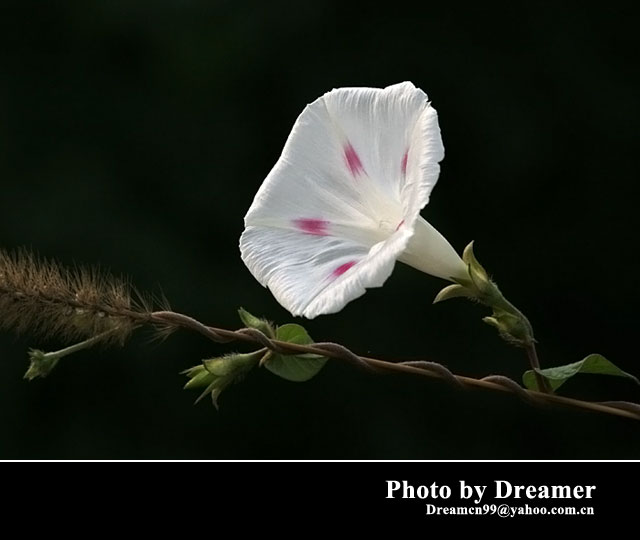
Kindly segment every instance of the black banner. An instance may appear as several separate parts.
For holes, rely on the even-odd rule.
[[[12,492],[33,499],[30,493],[34,485],[63,486],[66,496],[47,498],[46,510],[74,507],[74,511],[89,512],[107,511],[136,520],[152,511],[166,519],[208,522],[222,519],[237,522],[259,516],[274,522],[306,521],[314,524],[320,516],[323,527],[342,524],[380,526],[400,523],[417,527],[448,523],[471,523],[517,520],[532,523],[550,521],[558,525],[588,524],[604,520],[616,523],[634,519],[637,506],[634,490],[640,476],[637,462],[299,462],[241,462],[113,463],[3,463],[4,478],[11,478]],[[18,495],[14,500],[26,500]]]

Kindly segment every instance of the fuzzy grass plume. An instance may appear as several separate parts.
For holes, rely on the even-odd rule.
[[[135,292],[127,281],[92,268],[66,268],[54,261],[39,257],[25,249],[14,252],[0,251],[0,329],[21,333],[30,332],[47,339],[56,338],[68,343],[81,339],[92,339],[103,343],[122,344],[136,327],[149,322],[152,307],[151,302]]]

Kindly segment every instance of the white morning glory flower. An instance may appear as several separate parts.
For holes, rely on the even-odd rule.
[[[245,229],[240,240],[241,257],[258,282],[269,288],[279,303],[293,314],[310,318],[339,311],[350,301],[363,295],[368,288],[381,286],[391,274],[396,260],[443,279],[468,278],[466,266],[445,238],[420,216],[438,177],[444,151],[436,114],[425,93],[407,81],[383,89],[367,88],[340,88],[327,93],[306,107],[296,121],[279,159],[261,186],[245,218]]]

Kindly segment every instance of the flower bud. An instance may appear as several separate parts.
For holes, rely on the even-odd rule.
[[[36,349],[30,349],[29,354],[30,364],[28,369],[24,376],[25,379],[32,380],[38,377],[45,377],[54,369],[61,357],[61,356],[55,353],[46,353],[43,351]]]
[[[204,360],[202,364],[191,368],[182,372],[190,379],[183,388],[188,389],[206,387],[196,401],[197,403],[208,394],[212,396],[213,403],[217,408],[217,400],[221,393],[231,384],[240,380],[252,369],[256,366],[265,353],[264,350],[251,353],[243,354],[238,353],[226,355],[221,357]]]
[[[273,325],[267,320],[256,317],[244,309],[239,307],[238,313],[240,318],[247,328],[252,328],[260,331],[268,337],[273,338],[275,335],[275,331]]]

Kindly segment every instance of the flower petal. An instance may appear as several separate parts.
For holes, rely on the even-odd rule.
[[[381,286],[391,273],[396,259],[405,249],[413,232],[413,226],[437,179],[443,149],[435,111],[430,107],[426,94],[408,82],[383,89],[351,88],[333,90],[306,107],[297,120],[278,161],[261,186],[245,218],[246,228],[240,242],[242,258],[258,281],[269,288],[281,304],[294,314],[312,318],[319,314],[339,311],[347,302],[364,294],[366,288]]]
[[[382,286],[391,273],[397,257],[407,244],[409,233],[399,233],[389,240],[375,244],[371,249],[349,239],[327,236],[305,235],[298,232],[274,228],[248,226],[241,237],[242,258],[258,281],[269,288],[279,303],[295,315],[302,315],[310,319],[322,314],[334,313],[341,310],[348,302],[364,294],[367,288]]]
[[[403,218],[409,227],[425,205],[439,173],[439,162],[444,154],[435,110],[428,103],[426,94],[407,82],[383,89],[363,88],[345,88],[331,91],[307,106],[297,120],[285,145],[282,155],[260,188],[245,219],[246,225],[261,225],[291,228],[291,223],[301,219],[321,220],[352,228],[378,230],[381,220],[388,220],[392,231]]]
[[[382,89],[364,88],[346,88],[332,91],[321,98],[342,139],[347,142],[356,154],[368,180],[374,183],[383,196],[401,202],[405,214],[413,215],[427,204],[430,193],[437,180],[439,172],[439,162],[444,158],[444,149],[437,120],[437,113],[430,105],[426,94],[408,81]]]

